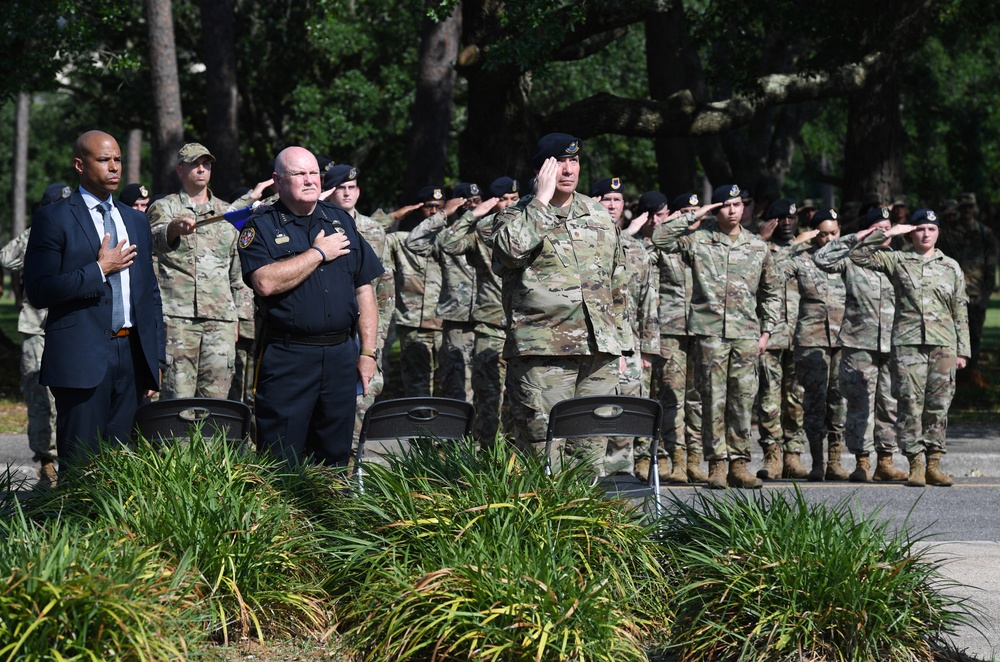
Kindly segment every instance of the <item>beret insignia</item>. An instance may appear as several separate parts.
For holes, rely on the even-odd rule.
[[[881,214],[884,219],[889,219],[890,217],[890,213],[888,208],[884,207],[883,206]]]
[[[511,190],[511,192],[515,193],[518,192],[518,182],[516,179],[512,181]]]
[[[442,199],[443,197],[443,193],[441,189],[437,188],[435,188],[433,192],[433,199],[438,200]]]
[[[470,191],[471,195],[475,196],[480,194],[480,192],[477,184],[473,183],[470,186]]]
[[[937,217],[934,211],[930,210],[928,210],[926,214],[926,216],[927,220],[932,221],[932,222],[937,221]]]
[[[579,151],[580,147],[578,141],[574,140],[564,149],[565,153],[571,155],[575,154]]]
[[[729,191],[729,194],[730,198],[734,198],[739,196],[740,194],[740,188],[736,185],[732,185]]]
[[[149,193],[147,189],[144,186],[140,185],[139,190],[140,197],[144,198],[149,197]]]
[[[611,189],[615,190],[619,190],[622,186],[620,178],[616,177],[612,179],[610,185]]]
[[[796,205],[793,203],[789,205],[788,215],[793,215],[796,213],[797,209]]]
[[[688,204],[691,206],[698,206],[699,204],[699,196],[696,194],[692,194],[688,199]]]
[[[838,218],[838,214],[835,209],[830,209],[829,212],[830,216],[835,220],[839,219]]]
[[[348,174],[348,178],[349,180],[353,180],[357,178],[358,172],[357,168],[352,168]]]

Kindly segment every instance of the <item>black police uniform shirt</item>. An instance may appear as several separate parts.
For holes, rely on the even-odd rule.
[[[239,248],[244,281],[251,287],[250,274],[257,269],[311,250],[312,243],[321,229],[328,235],[337,232],[345,233],[350,242],[349,253],[319,265],[311,275],[291,290],[268,297],[256,296],[258,305],[266,307],[271,332],[317,335],[349,330],[357,319],[359,313],[355,290],[379,277],[385,271],[374,251],[358,232],[353,219],[345,210],[320,200],[310,216],[295,216],[279,201],[272,207],[259,208],[247,222],[240,235]]]

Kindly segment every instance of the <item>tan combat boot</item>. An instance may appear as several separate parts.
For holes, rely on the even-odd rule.
[[[686,468],[686,453],[684,448],[679,443],[673,452],[671,457],[672,465],[672,470],[666,480],[669,483],[677,484],[688,483],[688,478]]]
[[[818,482],[824,480],[825,470],[823,452],[823,443],[821,439],[818,443],[810,442],[810,452],[812,459],[812,468],[807,477],[807,481]]]
[[[917,453],[909,456],[909,475],[906,482],[906,486],[923,487],[926,485],[926,480],[923,453]]]
[[[667,457],[660,455],[657,460],[657,468],[661,484],[667,482],[670,476],[670,463]]]
[[[46,458],[41,460],[39,471],[39,477],[38,486],[41,487],[55,488],[57,484],[57,475],[54,460],[50,458]]]
[[[926,484],[934,486],[949,487],[954,484],[952,477],[941,470],[940,464],[943,454],[939,451],[927,451],[927,463],[925,477]]]
[[[800,454],[786,451],[783,455],[783,464],[782,477],[788,479],[799,480],[807,477],[809,473],[807,469],[802,464],[800,460]]]
[[[849,473],[842,467],[841,460],[844,444],[841,439],[834,438],[830,438],[828,445],[828,462],[824,478],[828,481],[846,481],[849,477]]]
[[[687,475],[690,482],[696,482],[701,483],[707,481],[708,477],[702,469],[702,464],[703,456],[700,450],[696,451],[688,449],[687,454]]]
[[[707,478],[707,487],[710,489],[726,489],[727,483],[726,465],[724,460],[709,460],[709,472]]]
[[[641,482],[647,482],[649,473],[650,463],[650,458],[638,458],[635,462],[633,473]]]
[[[759,489],[762,485],[762,481],[748,471],[746,459],[739,458],[730,460],[728,476],[727,481],[730,486],[743,489]]]
[[[871,477],[869,473],[870,467],[870,453],[860,453],[856,455],[856,468],[849,476],[850,482],[861,483],[866,483],[871,481]]]
[[[761,469],[757,471],[757,477],[766,480],[773,480],[781,477],[782,469],[781,451],[777,443],[772,443],[764,446],[764,463]]]
[[[892,453],[879,451],[877,454],[877,464],[875,472],[872,480],[881,482],[886,481],[904,481],[908,477],[907,472],[895,469],[893,462],[893,457]]]

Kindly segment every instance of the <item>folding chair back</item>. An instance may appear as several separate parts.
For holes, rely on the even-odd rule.
[[[239,445],[247,440],[251,432],[251,409],[245,404],[238,401],[208,398],[179,398],[151,402],[139,407],[134,418],[133,431],[154,443],[162,443],[169,440],[190,439],[192,427],[200,424],[204,435],[208,436],[220,432],[224,434],[227,441]]]

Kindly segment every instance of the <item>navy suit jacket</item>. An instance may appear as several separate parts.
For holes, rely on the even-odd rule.
[[[90,213],[78,188],[66,199],[39,209],[34,214],[24,264],[24,287],[29,300],[36,308],[48,308],[40,381],[47,386],[74,388],[94,388],[104,379],[111,351],[111,285],[103,279],[97,260],[101,242]],[[136,256],[129,270],[132,325],[138,335],[144,361],[134,361],[137,385],[144,390],[159,388],[159,369],[165,362],[165,332],[160,295],[153,268],[151,230],[146,216],[115,200],[115,204],[125,224],[130,243],[136,245]]]

